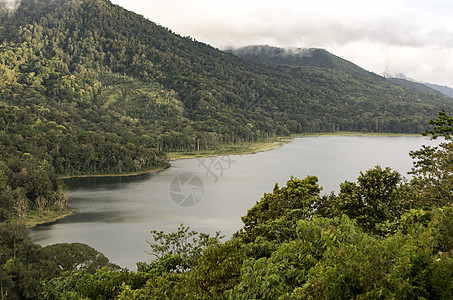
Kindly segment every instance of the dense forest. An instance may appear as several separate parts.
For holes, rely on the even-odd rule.
[[[169,161],[164,153],[170,151],[197,151],[221,145],[255,141],[266,138],[291,134],[340,131],[418,133],[426,129],[426,123],[442,109],[449,111],[453,106],[451,98],[429,93],[421,93],[396,85],[382,77],[366,71],[351,63],[320,49],[305,50],[288,56],[280,56],[281,49],[272,49],[257,57],[239,56],[219,50],[188,37],[182,37],[140,16],[104,0],[23,0],[14,10],[0,6],[0,172],[7,211],[13,206],[43,210],[47,208],[65,210],[64,187],[57,177],[92,174],[127,173],[169,167]]]
[[[294,134],[346,131],[371,132],[418,133],[429,128],[428,121],[444,110],[434,127],[443,128],[453,107],[451,98],[397,84],[367,71],[322,49],[301,50],[288,54],[285,50],[261,46],[225,52],[173,32],[105,0],[24,0],[13,10],[0,4],[0,299],[53,298],[175,298],[186,295],[196,298],[229,297],[272,298],[311,294],[316,298],[328,298],[337,292],[347,298],[359,295],[364,298],[398,298],[417,294],[427,298],[440,298],[451,294],[451,267],[449,229],[450,209],[442,207],[450,204],[450,142],[437,149],[423,148],[413,156],[419,158],[415,171],[417,180],[405,184],[393,170],[377,168],[360,175],[357,183],[344,183],[339,195],[320,196],[316,178],[291,179],[285,188],[276,187],[273,194],[266,195],[244,218],[244,229],[234,238],[224,243],[182,227],[176,236],[155,232],[157,245],[151,246],[159,258],[150,264],[140,264],[138,272],[120,271],[101,254],[85,245],[69,244],[41,247],[30,242],[24,223],[31,217],[41,218],[50,212],[69,213],[68,202],[61,177],[94,174],[129,173],[165,168],[170,165],[165,153],[171,151],[198,151],[219,146]],[[354,268],[337,265],[335,255],[357,251],[358,261],[343,259]],[[378,263],[383,267],[366,273],[347,274],[340,271],[361,270],[360,263],[366,271]],[[370,249],[377,249],[386,256],[373,257]],[[359,247],[360,243],[371,245],[367,252]],[[431,132],[449,137],[449,131]],[[426,276],[431,271],[439,278]],[[394,249],[406,249],[401,254]]]
[[[453,299],[453,196],[452,192],[453,118],[442,111],[437,120],[433,121],[434,129],[428,133],[433,137],[443,136],[446,141],[435,147],[424,147],[410,153],[414,160],[413,177],[409,182],[396,171],[378,166],[360,173],[356,181],[346,181],[341,184],[339,194],[321,195],[321,188],[315,175],[300,179],[291,177],[283,188],[276,185],[272,193],[266,193],[242,218],[244,226],[224,243],[219,232],[216,236],[195,232],[182,224],[173,234],[152,229],[153,240],[149,245],[150,261],[137,263],[137,271],[133,272],[111,264],[105,256],[90,247],[80,244],[59,244],[44,247],[31,243],[25,227],[13,221],[0,223],[0,290],[2,299]]]

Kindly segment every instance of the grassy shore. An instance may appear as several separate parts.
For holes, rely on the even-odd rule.
[[[36,226],[38,225],[52,223],[56,221],[64,218],[71,215],[75,214],[75,212],[72,208],[67,210],[61,211],[45,211],[42,216],[39,216],[39,215],[38,211],[32,210],[34,211],[30,211],[25,222],[27,228],[31,228]]]
[[[313,133],[292,135],[288,137],[278,137],[260,141],[251,143],[243,143],[232,145],[224,145],[214,149],[198,151],[168,152],[167,154],[170,160],[185,159],[192,158],[213,156],[232,155],[250,154],[272,150],[280,147],[284,144],[290,142],[293,138],[304,137],[329,136],[384,136],[388,137],[395,136],[420,136],[420,134],[374,133],[350,132],[334,132],[330,133]]]
[[[235,155],[252,154],[272,150],[280,147],[284,144],[289,142],[295,138],[302,137],[333,136],[385,136],[389,137],[394,136],[420,136],[420,134],[378,133],[346,132],[334,132],[330,133],[315,133],[297,134],[285,137],[279,137],[271,138],[254,142],[240,143],[232,145],[223,145],[213,149],[197,151],[168,152],[167,155],[170,160],[215,156]],[[136,172],[123,173],[105,174],[74,175],[68,176],[60,176],[59,179],[79,178],[90,177],[108,177],[133,176],[158,172],[163,170],[166,168],[156,168],[152,169],[148,169]]]
[[[233,155],[250,154],[267,151],[281,147],[282,145],[291,141],[293,137],[277,137],[271,139],[263,140],[251,143],[240,143],[232,145],[224,145],[217,148],[208,150],[194,151],[172,152],[167,153],[168,157],[172,160],[194,158],[201,157],[216,156]]]
[[[301,135],[298,136],[301,137],[306,137],[327,136],[376,136],[389,137],[410,136],[421,136],[421,134],[398,133],[373,133],[353,132],[346,132],[340,131],[342,132],[321,133],[309,133]]]

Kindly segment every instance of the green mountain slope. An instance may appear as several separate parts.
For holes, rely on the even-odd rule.
[[[169,166],[163,151],[208,149],[222,144],[256,140],[262,138],[293,133],[339,131],[390,132],[421,132],[440,109],[451,110],[452,104],[443,97],[415,92],[395,85],[381,77],[366,71],[323,50],[313,50],[310,55],[270,56],[266,59],[243,58],[178,35],[138,15],[104,0],[23,0],[15,10],[0,9],[0,133],[1,142],[0,185],[10,192],[6,207],[12,207],[21,193],[36,207],[36,199],[51,199],[59,183],[54,179],[58,175],[99,174],[138,171]]]
[[[343,130],[385,132],[416,132],[416,127],[423,131],[423,125],[419,127],[416,120],[424,119],[431,114],[430,110],[442,107],[451,107],[451,100],[431,89],[415,90],[410,86],[403,86],[376,74],[365,70],[352,63],[334,55],[322,49],[285,49],[263,45],[257,45],[234,49],[229,49],[228,52],[249,60],[261,65],[277,69],[280,74],[291,73],[291,77],[298,81],[294,85],[310,92],[303,95],[306,101],[315,100],[308,105],[311,109],[320,103],[323,108],[318,115],[323,121],[322,130]],[[326,124],[331,124],[331,129],[325,127]]]
[[[447,86],[440,85],[436,84],[428,83],[423,83],[433,89],[438,91],[445,95],[450,96],[448,97],[453,97],[453,89]]]
[[[412,90],[416,92],[427,94],[433,94],[438,96],[442,96],[445,95],[441,92],[431,87],[426,84],[413,81],[402,78],[398,78],[390,77],[392,78],[388,78],[388,80],[395,84],[404,88]]]
[[[367,71],[350,62],[332,54],[323,49],[315,48],[310,48],[306,49],[302,48],[288,49],[281,48],[265,45],[254,45],[235,49],[230,49],[226,51],[232,53],[238,56],[260,62],[296,67],[311,67],[325,69],[335,70],[339,72],[339,75],[344,75],[353,77],[357,79],[371,81],[377,84],[385,84],[385,79],[373,73]]]
[[[444,99],[421,95],[396,87],[381,77],[364,70],[323,50],[311,50],[310,56],[305,53],[282,58],[285,63],[273,64],[241,59],[192,40],[180,37],[157,25],[106,1],[61,1],[24,1],[4,28],[3,40],[23,48],[24,53],[43,53],[37,58],[25,58],[33,64],[40,60],[49,60],[48,66],[53,67],[54,78],[43,78],[41,84],[46,87],[47,96],[64,96],[72,103],[81,99],[71,91],[61,91],[62,84],[87,96],[85,101],[87,105],[100,105],[103,91],[116,83],[103,81],[103,78],[121,75],[131,80],[148,88],[152,86],[155,91],[164,90],[166,95],[173,95],[175,102],[169,106],[181,108],[180,114],[163,120],[172,124],[158,133],[163,134],[181,126],[174,124],[182,122],[184,127],[189,126],[193,132],[215,132],[216,143],[258,138],[262,136],[299,132],[330,131],[334,128],[341,130],[398,132],[420,132],[428,118],[434,117],[439,108],[448,106]],[[124,103],[116,101],[114,108],[108,103],[102,107],[118,110],[130,117],[153,122],[163,115],[139,115],[146,111],[145,101],[132,104],[134,112],[124,107]],[[42,68],[44,61],[40,61],[40,69],[21,70],[22,73],[47,74],[50,70]],[[93,87],[100,87],[88,94],[83,84]],[[165,141],[163,149],[176,148]]]

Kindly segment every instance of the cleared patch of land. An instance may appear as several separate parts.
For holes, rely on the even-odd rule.
[[[331,133],[321,133],[303,134],[293,135],[286,137],[280,137],[272,138],[251,143],[243,143],[231,145],[226,145],[213,149],[198,151],[170,152],[166,154],[172,160],[183,159],[212,156],[235,155],[250,154],[272,150],[280,147],[284,144],[290,142],[293,138],[304,137],[329,136],[420,136],[420,134],[376,133],[348,132],[335,132]]]
[[[214,149],[198,151],[170,152],[167,154],[171,161],[172,160],[183,159],[212,156],[233,155],[252,154],[254,153],[267,151],[281,147],[285,143],[291,141],[293,137],[279,137],[270,139],[249,143],[240,143],[232,145],[224,145]]]
[[[67,210],[61,211],[51,211],[49,210],[44,212],[42,216],[41,217],[37,211],[30,211],[30,212],[26,219],[25,224],[27,228],[31,228],[36,226],[38,225],[52,223],[59,220],[71,215],[75,214],[75,212],[72,208]]]

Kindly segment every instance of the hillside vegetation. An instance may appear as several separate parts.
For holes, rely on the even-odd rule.
[[[15,10],[0,8],[0,174],[2,206],[5,215],[26,216],[28,210],[39,210],[41,215],[48,209],[67,210],[63,184],[56,177],[92,174],[128,173],[169,167],[166,151],[195,151],[211,149],[221,145],[255,141],[260,139],[297,133],[344,131],[418,133],[425,129],[429,119],[442,109],[451,110],[451,98],[414,92],[387,81],[323,50],[311,50],[283,58],[268,55],[269,59],[243,58],[178,35],[136,14],[104,0],[23,0]]]
[[[396,172],[379,167],[361,174],[357,182],[344,182],[339,195],[321,196],[316,177],[290,179],[287,185],[265,196],[244,218],[244,229],[225,244],[182,227],[173,236],[153,231],[157,244],[150,249],[161,259],[139,265],[139,271],[118,270],[101,254],[86,245],[65,244],[40,247],[30,241],[25,225],[27,218],[43,219],[50,210],[62,215],[70,213],[64,185],[58,178],[64,176],[136,172],[166,168],[169,164],[166,151],[199,151],[292,134],[340,131],[418,133],[428,128],[428,121],[444,109],[449,113],[453,106],[450,98],[397,85],[321,49],[288,51],[276,48],[257,46],[228,53],[175,33],[105,0],[24,0],[13,10],[0,5],[0,298],[5,299],[111,299],[175,298],[190,297],[195,299],[230,298],[387,298],[452,298],[452,277],[451,142],[438,149],[424,148],[415,153],[417,178],[409,184],[404,183]],[[437,124],[440,130],[432,133],[451,137],[452,119],[443,111]]]
[[[453,295],[453,171],[451,162],[453,157],[453,117],[441,112],[430,135],[445,137],[445,141],[435,148],[425,146],[410,153],[414,161],[412,181],[405,180],[397,171],[379,166],[360,173],[356,181],[343,181],[337,194],[322,195],[317,177],[311,176],[301,179],[291,177],[282,188],[276,184],[272,192],[264,194],[242,219],[244,226],[228,240],[223,242],[219,232],[214,236],[193,231],[183,225],[171,233],[150,229],[153,239],[149,241],[149,261],[137,263],[137,271],[133,272],[111,264],[104,255],[85,245],[77,244],[59,244],[42,247],[31,242],[24,227],[13,222],[0,223],[0,295],[6,299],[235,299],[452,299]]]

